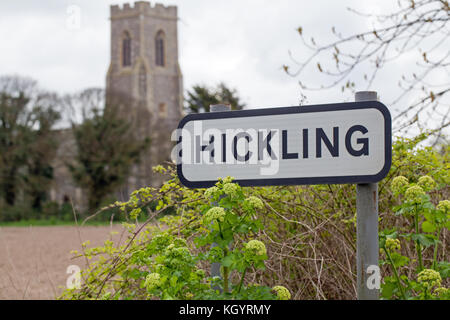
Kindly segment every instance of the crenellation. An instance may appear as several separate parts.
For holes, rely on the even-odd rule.
[[[177,7],[172,5],[167,7],[162,4],[158,3],[155,3],[155,5],[153,9],[154,10],[152,13],[161,15],[162,14],[163,14],[176,17],[177,15]]]
[[[134,6],[138,8],[140,12],[150,11],[151,6],[150,2],[144,1],[138,1],[134,3]]]
[[[111,16],[118,14],[121,10],[120,6],[118,5],[111,5],[110,8],[110,12]]]
[[[157,16],[163,18],[177,18],[177,7],[172,5],[166,6],[160,3],[156,3],[153,5],[147,1],[137,1],[132,5],[125,3],[122,8],[118,5],[111,5],[110,7],[111,19],[129,17],[141,14],[152,16]]]

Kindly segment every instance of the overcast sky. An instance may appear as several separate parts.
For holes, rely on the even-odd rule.
[[[291,51],[296,58],[305,57],[307,53],[296,30],[301,25],[305,32],[324,42],[332,39],[330,30],[333,24],[344,34],[367,30],[375,21],[354,14],[345,8],[350,7],[370,13],[384,12],[395,6],[397,1],[385,0],[362,1],[354,0],[310,0],[229,0],[225,1],[213,0],[159,0],[166,5],[178,5],[179,54],[185,90],[198,83],[213,85],[221,81],[238,90],[243,100],[250,108],[263,107],[298,105],[301,92],[297,78],[289,77],[282,69],[283,64],[293,64],[287,52]],[[121,4],[129,1],[89,0],[15,0],[0,2],[0,33],[1,45],[0,74],[17,74],[30,76],[38,80],[42,87],[62,93],[69,93],[93,86],[104,87],[110,52],[110,34],[109,5]],[[390,100],[398,90],[396,86],[400,73],[411,66],[415,56],[408,55],[379,74],[379,81],[372,87],[380,93],[382,102]],[[339,87],[325,92],[303,92],[307,97],[307,104],[329,103],[353,100],[351,94],[342,94]],[[68,20],[73,4],[81,9],[81,23],[79,28],[71,28]],[[314,80],[316,72],[302,74],[302,79]]]

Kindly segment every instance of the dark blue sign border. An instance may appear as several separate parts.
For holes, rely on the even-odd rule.
[[[280,115],[285,114],[312,113],[331,111],[366,109],[374,108],[380,111],[383,115],[385,123],[385,162],[384,166],[380,172],[374,175],[342,176],[315,177],[299,178],[277,178],[271,179],[266,177],[263,179],[240,179],[233,180],[243,186],[258,186],[281,185],[301,185],[324,184],[374,183],[383,179],[388,173],[390,169],[392,160],[392,122],[390,113],[385,105],[377,101],[358,102],[315,105],[305,106],[283,107],[222,112],[212,112],[196,114],[190,114],[184,117],[178,125],[178,129],[182,129],[187,122],[197,120],[236,118],[260,116]],[[182,171],[182,164],[177,164],[177,173],[180,180],[183,185],[189,188],[205,188],[213,186],[218,181],[190,181],[185,178]]]

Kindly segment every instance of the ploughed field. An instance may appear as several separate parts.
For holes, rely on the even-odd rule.
[[[90,246],[101,245],[104,241],[111,238],[111,231],[118,232],[112,236],[112,241],[117,242],[127,237],[127,233],[123,233],[123,228],[119,225],[111,226],[85,226],[81,227],[71,226],[54,226],[0,227],[0,299],[53,299],[60,294],[65,287],[67,279],[72,275],[67,272],[69,265],[76,265],[82,268],[87,264],[84,258],[73,259],[70,250],[76,250],[81,251],[81,243],[90,240]]]

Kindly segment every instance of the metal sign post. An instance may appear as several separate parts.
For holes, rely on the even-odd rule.
[[[231,106],[229,105],[222,104],[219,104],[215,105],[210,105],[210,112],[214,112],[231,111]],[[220,263],[216,262],[211,264],[211,276],[213,277],[217,277],[215,276],[221,277],[220,269],[221,265]],[[215,243],[213,243],[213,247],[218,245]],[[213,288],[216,289],[221,290],[221,288]]]
[[[364,184],[356,184],[356,190],[357,194],[356,203],[357,219],[356,223],[357,235],[357,300],[375,300],[379,299],[379,288],[375,287],[371,289],[367,282],[369,277],[368,268],[374,272],[379,272],[379,251],[378,228],[378,183],[368,183]],[[377,101],[377,92],[363,91],[355,93],[355,102],[370,101]]]

